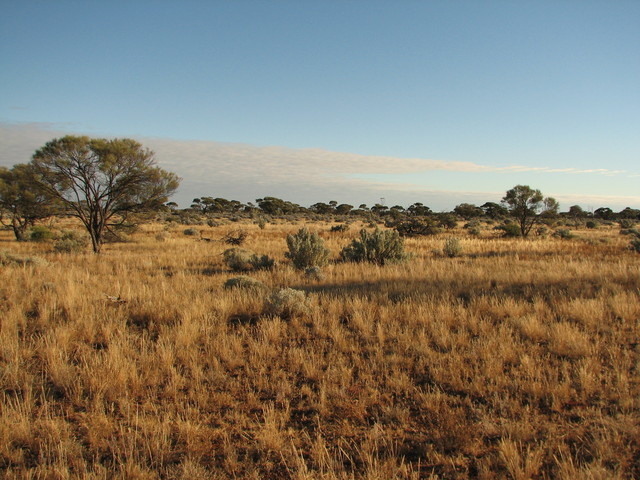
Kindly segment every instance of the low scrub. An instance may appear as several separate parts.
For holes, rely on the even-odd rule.
[[[459,256],[462,254],[462,247],[458,238],[451,238],[446,240],[443,249],[443,253],[447,256],[451,258]]]
[[[287,235],[287,243],[289,251],[284,255],[291,260],[295,268],[299,270],[303,270],[309,267],[316,266],[320,267],[328,263],[330,252],[324,245],[323,239],[316,233],[311,233],[307,228],[302,228],[294,235]]]
[[[249,250],[234,247],[225,251],[223,254],[224,263],[232,270],[237,272],[246,271],[266,269],[271,269],[275,264],[275,260],[266,255],[259,256]]]
[[[364,229],[361,229],[359,238],[352,240],[351,244],[344,248],[340,254],[341,259],[345,261],[356,262],[368,262],[383,265],[390,262],[400,262],[406,260],[408,257],[404,250],[404,242],[397,231],[389,230],[381,230],[377,229],[371,233]]]
[[[84,234],[73,230],[65,230],[53,244],[54,251],[58,253],[81,253],[85,251],[90,242],[88,237]]]
[[[303,315],[310,311],[309,302],[305,292],[290,288],[286,288],[277,291],[272,294],[267,301],[265,307],[265,312],[270,315],[275,315],[285,319]]]
[[[240,276],[229,278],[224,284],[224,289],[234,289],[232,288],[247,289],[258,290],[266,288],[265,284],[259,280],[249,276],[245,275],[240,275]]]

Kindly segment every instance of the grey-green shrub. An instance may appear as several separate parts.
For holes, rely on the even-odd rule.
[[[305,277],[308,279],[316,281],[320,281],[324,279],[324,274],[323,276],[322,269],[318,266],[310,266],[312,267],[307,267],[304,272]]]
[[[302,228],[294,235],[287,235],[287,243],[289,251],[284,255],[291,260],[295,268],[301,270],[313,266],[322,266],[327,264],[330,256],[330,250],[325,247],[323,239],[316,233],[311,233],[307,228]]]
[[[570,230],[565,228],[560,228],[555,231],[553,235],[554,237],[564,239],[570,239],[574,237],[574,236]]]
[[[244,275],[239,276],[230,278],[225,282],[223,287],[226,289],[240,288],[243,289],[251,289],[258,290],[266,288],[263,282],[257,279]]]
[[[183,231],[183,233],[184,235],[189,236],[200,236],[200,232],[198,229],[194,228],[188,228]]]
[[[259,256],[249,250],[236,247],[225,250],[223,254],[224,263],[233,271],[247,271],[263,269],[270,269],[275,265],[275,261],[267,255]]]
[[[60,253],[80,253],[86,250],[89,243],[89,238],[85,235],[79,232],[71,230],[63,231],[59,238],[53,244],[54,251]]]
[[[370,233],[363,228],[360,232],[360,237],[352,240],[351,244],[343,248],[340,254],[342,260],[356,262],[371,262],[379,265],[383,265],[389,262],[400,262],[406,260],[408,257],[404,250],[404,241],[396,230],[382,230],[378,229]]]
[[[267,314],[280,316],[282,318],[288,318],[303,315],[309,312],[310,308],[305,292],[289,288],[285,288],[275,292],[270,296],[265,305],[265,310]]]
[[[449,257],[453,258],[461,255],[463,249],[458,238],[451,238],[446,240],[443,249],[444,254]]]

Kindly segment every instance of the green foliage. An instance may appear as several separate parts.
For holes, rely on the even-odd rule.
[[[399,223],[394,227],[401,237],[407,237],[424,236],[435,235],[441,232],[441,230],[433,218],[429,217],[423,218],[413,218]]]
[[[160,209],[178,186],[179,180],[176,175],[156,167],[152,152],[132,139],[92,139],[88,137],[66,136],[50,141],[35,153],[29,167],[37,191],[44,192],[47,197],[54,199],[63,207],[62,213],[74,216],[81,220],[90,235],[93,251],[98,254],[104,241],[104,231],[121,222],[129,213]]]
[[[31,241],[36,242],[45,242],[54,239],[55,236],[53,232],[43,225],[34,225],[30,230],[29,237]]]
[[[312,266],[322,266],[328,263],[330,252],[324,245],[324,240],[316,233],[311,233],[307,228],[302,228],[294,235],[287,235],[287,243],[289,251],[284,255],[291,260],[296,269],[302,270]]]
[[[247,271],[265,269],[271,269],[275,264],[275,260],[271,259],[268,255],[259,256],[248,250],[235,247],[225,251],[223,254],[224,263],[233,271]]]
[[[319,281],[323,280],[324,276],[320,267],[318,266],[310,266],[312,267],[307,267],[304,272],[305,277],[310,280]]]
[[[586,223],[586,228],[590,229],[594,229],[598,228],[598,224],[597,222],[592,220],[588,220]]]
[[[458,238],[451,238],[446,240],[443,249],[445,255],[451,258],[459,256],[462,254],[463,249]]]
[[[524,185],[518,185],[507,191],[502,201],[508,207],[510,214],[518,221],[521,236],[527,237],[535,223],[537,223],[540,210],[544,208],[544,214],[549,217],[557,214],[558,203],[552,197],[544,198],[540,190],[536,190]]]
[[[360,230],[360,238],[352,240],[351,244],[345,247],[340,253],[340,257],[345,261],[360,262],[369,262],[381,265],[390,262],[398,262],[405,261],[408,257],[404,250],[404,242],[397,231],[389,230],[381,230],[377,229],[371,233],[364,229]]]
[[[515,223],[511,222],[505,223],[494,228],[503,231],[503,236],[509,238],[520,237],[522,234],[519,226]]]
[[[85,251],[89,243],[89,239],[81,233],[73,230],[66,231],[63,231],[61,236],[53,243],[54,251],[60,253],[81,253]]]

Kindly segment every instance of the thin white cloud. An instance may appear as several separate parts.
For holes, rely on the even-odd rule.
[[[183,206],[188,205],[192,198],[209,195],[247,201],[267,195],[277,196],[303,204],[307,204],[334,199],[338,201],[374,203],[384,196],[390,202],[407,205],[419,201],[439,209],[449,208],[464,201],[473,203],[499,200],[504,192],[457,192],[454,185],[447,191],[447,185],[429,187],[412,182],[411,175],[434,171],[443,171],[463,173],[493,173],[505,176],[505,188],[510,187],[508,175],[527,173],[542,173],[560,175],[584,174],[609,176],[616,175],[634,176],[622,170],[561,168],[519,165],[491,166],[474,163],[431,159],[360,155],[352,153],[334,152],[318,148],[296,149],[277,146],[256,146],[248,144],[178,140],[159,138],[137,138],[141,143],[155,151],[159,165],[182,176],[183,182],[175,199]],[[8,166],[29,161],[34,151],[53,138],[68,134],[63,126],[39,123],[17,124],[0,124],[0,142],[3,154],[0,158],[0,165]],[[640,197],[586,196],[576,196],[592,203],[639,205]],[[386,182],[384,175],[405,175],[406,182]],[[556,198],[580,203],[571,196],[557,195]]]

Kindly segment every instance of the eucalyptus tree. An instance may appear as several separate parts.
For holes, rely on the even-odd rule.
[[[175,192],[179,184],[179,177],[156,166],[154,153],[132,139],[95,139],[84,136],[66,136],[51,141],[36,151],[30,164],[33,180],[41,192],[60,203],[65,214],[77,217],[84,225],[90,235],[94,253],[99,253],[104,240],[104,235],[111,227],[123,223],[132,212],[148,211],[161,208],[171,194]]]

